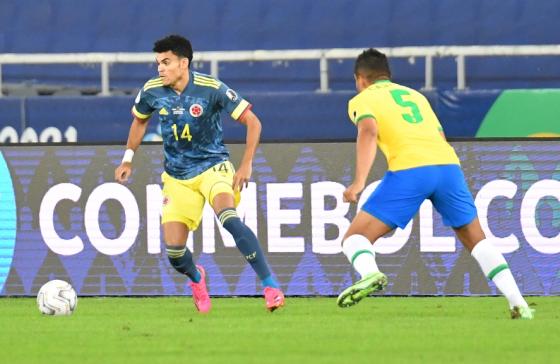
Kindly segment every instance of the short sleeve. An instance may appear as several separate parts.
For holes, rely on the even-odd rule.
[[[217,101],[221,108],[227,111],[234,120],[238,120],[245,110],[250,110],[251,104],[241,97],[237,92],[230,88],[224,83],[220,83],[220,86],[217,91]]]
[[[132,109],[133,115],[141,119],[145,119],[149,118],[155,109],[151,106],[150,99],[150,95],[143,89],[141,89],[136,97],[134,105]]]
[[[349,101],[348,108],[348,114],[351,121],[356,125],[362,120],[366,118],[375,118],[373,113],[371,109],[367,103],[365,103],[358,95]]]

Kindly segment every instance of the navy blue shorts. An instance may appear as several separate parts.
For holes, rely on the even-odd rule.
[[[404,228],[417,212],[424,200],[429,199],[437,211],[442,215],[444,224],[456,228],[463,226],[471,222],[477,215],[472,195],[467,187],[463,173],[459,165],[436,165],[413,168],[394,172],[388,171],[381,182],[363,205],[362,210],[374,216],[392,228],[398,227]]]

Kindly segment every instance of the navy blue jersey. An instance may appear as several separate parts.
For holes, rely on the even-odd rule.
[[[135,116],[142,119],[149,118],[155,111],[159,116],[161,126],[165,158],[164,169],[172,177],[183,180],[195,177],[216,164],[228,160],[229,154],[223,142],[223,132],[220,114],[222,110],[226,110],[235,121],[251,105],[222,82],[210,76],[190,71],[189,83],[180,95],[170,87],[164,86],[161,79],[157,77],[150,79],[143,87],[136,98],[132,111]]]

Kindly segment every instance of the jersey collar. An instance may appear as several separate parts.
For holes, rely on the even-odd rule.
[[[181,95],[185,94],[189,89],[189,88],[193,86],[191,86],[193,82],[193,72],[192,72],[189,67],[188,74],[189,72],[189,80],[186,86],[182,92],[181,91]]]
[[[185,94],[189,89],[189,88],[193,82],[193,73],[190,69],[188,70],[189,74],[189,80],[182,92],[178,94],[171,86],[168,86],[171,91],[176,95],[180,95],[178,96]]]

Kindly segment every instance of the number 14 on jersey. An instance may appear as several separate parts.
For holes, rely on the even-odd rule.
[[[180,139],[186,139],[190,142],[192,140],[192,136],[190,133],[190,131],[189,124],[185,124],[185,125],[179,137],[177,130],[177,124],[173,124],[172,127],[175,139],[177,141]]]

